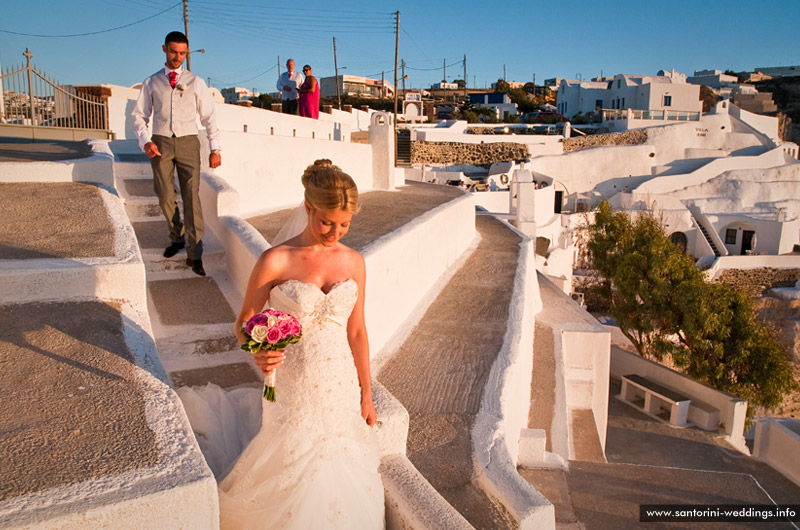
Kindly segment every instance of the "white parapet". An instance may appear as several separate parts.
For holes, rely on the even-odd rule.
[[[800,487],[800,461],[797,457],[800,452],[800,420],[785,418],[759,418],[756,422],[753,456],[768,463],[772,467],[796,484]]]
[[[542,307],[535,267],[532,240],[520,233],[522,237],[512,298],[509,310],[508,326],[501,350],[492,366],[484,391],[481,407],[472,429],[473,458],[478,482],[489,495],[503,504],[522,529],[555,529],[555,517],[553,505],[520,476],[516,469],[519,457],[521,432],[527,425],[531,386],[534,316]]]

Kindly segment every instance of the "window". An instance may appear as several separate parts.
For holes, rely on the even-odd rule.
[[[732,245],[736,243],[737,235],[737,231],[738,230],[729,228],[730,229],[726,229],[725,244],[728,245]]]
[[[668,107],[671,106],[671,97],[670,95],[666,95],[664,96],[663,105],[664,107]]]
[[[618,79],[617,82],[617,87],[618,89],[621,88],[621,79]]]
[[[602,99],[598,99],[600,100],[596,100],[595,104],[595,108],[598,109],[602,109],[603,103]]]
[[[625,98],[622,98],[621,108],[625,108]]]

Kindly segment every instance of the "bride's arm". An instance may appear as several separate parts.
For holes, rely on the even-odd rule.
[[[361,391],[361,413],[368,425],[373,426],[377,420],[377,416],[372,398],[369,346],[364,314],[365,286],[365,265],[363,257],[359,253],[354,252],[353,278],[358,286],[358,298],[348,321],[347,330],[348,340],[354,359]]]
[[[241,331],[244,324],[250,317],[263,310],[268,298],[270,290],[280,271],[280,265],[282,261],[282,253],[270,249],[261,254],[250,275],[241,310],[234,326],[234,332],[239,344],[245,343],[245,338]],[[264,351],[254,354],[256,363],[264,375],[268,375],[283,362],[283,352],[276,352]]]

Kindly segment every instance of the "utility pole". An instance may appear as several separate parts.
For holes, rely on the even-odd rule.
[[[503,67],[503,72],[504,70],[503,76],[503,80],[506,81],[507,81],[506,76],[506,64],[504,64]]]
[[[465,104],[468,98],[467,86],[468,82],[467,79],[466,54],[464,56],[463,63],[463,67],[464,71],[463,75],[464,83],[464,90]]]
[[[189,35],[188,28],[188,0],[183,0],[184,14],[184,25],[185,31],[184,33],[188,40]],[[189,72],[190,70],[190,53],[187,53],[186,58],[186,67]]]
[[[399,49],[399,22],[400,12],[399,10],[395,12],[396,21],[395,36],[396,34],[395,53],[394,78],[394,117],[393,124],[394,132],[393,130],[394,138],[394,166],[397,167],[397,119],[398,97],[398,86],[397,81]]]
[[[333,51],[335,67],[335,77],[338,109],[341,110],[341,98],[339,86],[338,66],[336,50],[336,41],[334,35],[333,40]]]
[[[381,76],[381,84],[380,95],[381,99],[384,99],[385,95],[385,73],[386,72],[382,71]]]
[[[402,85],[404,93],[405,95],[405,77],[406,79],[405,72],[405,61],[403,60],[401,60],[402,74]]]
[[[446,59],[447,58],[443,59],[443,74],[442,87],[444,91],[443,94],[443,100],[446,104],[447,97],[446,78]]]

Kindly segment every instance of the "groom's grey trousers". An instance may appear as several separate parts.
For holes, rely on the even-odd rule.
[[[199,197],[200,169],[200,143],[197,135],[191,135],[176,137],[153,135],[152,139],[162,156],[152,157],[151,162],[154,178],[154,189],[159,200],[160,207],[169,225],[170,239],[173,243],[185,241],[187,250],[187,257],[193,259],[201,259],[203,250],[201,241],[204,229],[201,205]],[[176,169],[184,210],[184,224],[181,223],[181,216],[175,200],[175,190],[174,175]]]

